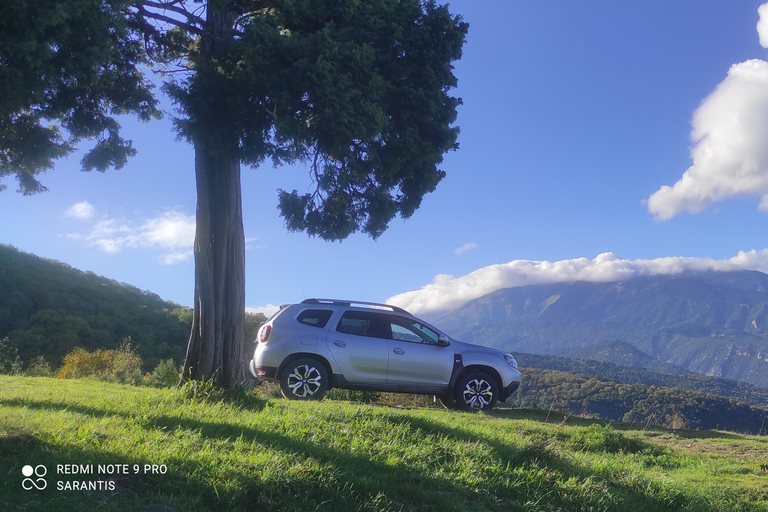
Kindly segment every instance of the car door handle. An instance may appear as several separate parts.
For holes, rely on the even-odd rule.
[[[401,355],[405,354],[405,351],[403,349],[399,348],[394,348],[393,351],[396,354]]]
[[[334,345],[338,346],[339,347],[346,347],[346,343],[342,341],[336,340],[338,341],[334,341]]]

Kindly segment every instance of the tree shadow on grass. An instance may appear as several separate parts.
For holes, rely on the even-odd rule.
[[[227,442],[238,439],[286,454],[295,459],[294,467],[281,469],[282,473],[265,475],[248,467],[225,476],[230,482],[223,482],[216,469],[187,457],[176,457],[165,462],[170,472],[162,477],[143,477],[136,491],[139,495],[148,491],[186,497],[187,502],[199,505],[198,509],[232,510],[253,512],[263,510],[408,510],[431,511],[562,510],[625,509],[629,506],[646,510],[677,510],[685,504],[681,495],[662,498],[611,482],[612,498],[594,491],[575,490],[562,484],[574,477],[584,482],[603,480],[595,471],[566,460],[542,446],[533,445],[520,449],[502,443],[492,437],[453,428],[425,419],[394,413],[386,419],[411,429],[489,448],[493,456],[509,469],[505,474],[470,482],[454,478],[437,470],[428,475],[403,463],[393,463],[295,438],[279,433],[221,423],[160,414],[145,418],[139,424],[143,429],[170,432],[180,429],[197,432],[204,439]],[[73,412],[94,417],[135,417],[128,413],[63,402],[15,399],[0,401],[2,406]],[[87,457],[104,458],[105,454],[95,449],[85,453],[73,447],[47,446],[43,442],[37,453],[69,463],[77,463]],[[705,512],[714,509],[702,503],[696,508]],[[0,451],[9,443],[0,439]],[[127,461],[142,464],[147,461]]]

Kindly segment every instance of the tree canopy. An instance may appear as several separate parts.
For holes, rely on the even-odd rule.
[[[140,69],[148,58],[134,19],[126,15],[128,2],[119,0],[41,0],[37,1],[5,0],[0,5],[0,177],[16,176],[21,193],[32,194],[46,190],[37,178],[39,174],[53,167],[56,159],[70,155],[81,141],[90,139],[96,141],[82,159],[82,169],[105,171],[109,167],[123,167],[135,152],[130,140],[122,139],[117,115],[132,113],[146,121],[161,116],[150,84]]]
[[[16,176],[25,195],[45,190],[36,177],[86,138],[97,141],[81,161],[84,170],[123,166],[135,150],[121,135],[117,115],[132,113],[144,120],[159,116],[157,100],[144,73],[150,65],[164,73],[164,89],[178,106],[175,128],[195,149],[195,175],[198,196],[195,250],[195,312],[184,374],[199,379],[217,379],[227,386],[242,380],[242,344],[244,317],[244,243],[239,165],[305,163],[314,185],[309,193],[279,190],[278,207],[288,229],[336,241],[360,230],[376,239],[395,216],[410,217],[446,174],[438,167],[445,152],[457,148],[456,108],[461,101],[449,94],[456,83],[451,62],[459,58],[469,25],[432,0],[44,0],[40,2],[7,0],[0,9],[0,176]]]

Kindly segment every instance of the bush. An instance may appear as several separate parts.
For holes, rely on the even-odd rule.
[[[98,349],[93,352],[89,352],[82,348],[78,347],[64,357],[63,364],[55,376],[59,378],[73,378],[96,377],[110,373],[113,358],[112,351]]]
[[[142,363],[141,357],[135,352],[131,345],[131,338],[127,336],[116,350],[104,350],[98,349],[90,353],[82,348],[77,348],[64,357],[63,365],[55,375],[59,378],[84,378],[88,377],[110,382],[137,385],[142,383],[142,373],[141,369]]]
[[[21,374],[22,362],[19,356],[17,347],[11,343],[9,339],[6,337],[0,340],[0,374],[5,374],[16,375]]]
[[[125,384],[138,385],[142,383],[142,359],[134,350],[131,345],[131,337],[126,337],[120,345],[117,350],[111,351],[113,359],[111,369],[104,380]]]
[[[180,378],[181,370],[175,366],[173,359],[161,360],[154,371],[144,377],[143,382],[146,386],[161,387],[172,387],[178,384]]]
[[[44,356],[37,356],[32,359],[28,368],[24,373],[24,375],[32,377],[52,377],[52,370],[50,364],[46,361]]]

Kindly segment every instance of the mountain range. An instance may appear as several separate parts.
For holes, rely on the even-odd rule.
[[[601,283],[579,282],[524,286],[499,290],[469,302],[435,322],[437,326],[461,340],[513,351],[587,359],[647,369],[655,372],[677,374],[691,372],[747,382],[768,390],[768,275],[755,271],[717,272],[688,272],[674,276],[646,276],[625,281]]]

